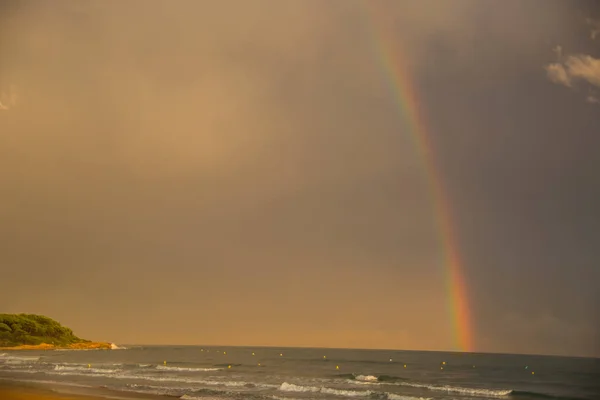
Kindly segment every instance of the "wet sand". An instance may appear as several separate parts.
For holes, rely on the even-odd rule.
[[[106,389],[82,388],[74,388],[63,386],[46,385],[21,382],[7,381],[0,381],[0,400],[104,400],[108,399],[131,400],[164,400],[170,398],[162,396],[129,393],[123,393]]]

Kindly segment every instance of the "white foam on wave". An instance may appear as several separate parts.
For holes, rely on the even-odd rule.
[[[348,380],[347,383],[362,385],[382,385],[405,386],[428,389],[434,391],[441,391],[451,393],[458,393],[470,395],[501,397],[511,394],[513,391],[509,389],[488,389],[472,388],[444,385],[432,385],[410,382],[379,382],[378,377],[371,375],[358,375],[352,380]]]
[[[149,385],[128,384],[125,388],[119,388],[118,390],[129,392],[146,394],[164,396],[173,397],[178,395],[183,392],[191,390],[189,387],[169,387]]]
[[[169,371],[191,372],[206,372],[223,370],[223,368],[202,368],[182,367],[178,367],[164,366],[158,365],[155,369]]]
[[[67,370],[45,371],[35,371],[53,375],[66,375],[110,378],[128,380],[141,380],[157,382],[173,382],[193,384],[198,384],[206,386],[244,387],[277,388],[280,386],[261,383],[251,383],[243,381],[219,381],[171,376],[155,376],[141,375],[128,373],[122,370],[116,370],[119,372],[113,373],[106,373],[106,369],[99,371],[101,372],[93,371],[87,372],[88,368],[84,368],[84,370]]]
[[[0,361],[3,361],[3,363],[8,364],[31,363],[36,362],[40,359],[39,355],[38,357],[32,356],[19,356],[9,355],[5,353],[3,353],[1,358]]]
[[[111,343],[110,346],[111,346],[111,350],[127,350],[127,348],[126,347],[122,347],[115,344],[116,343]]]
[[[369,375],[357,375],[356,377],[355,375],[355,380],[365,382],[376,382],[378,381],[378,377],[377,376]]]
[[[454,386],[446,385],[441,386],[421,384],[408,382],[399,382],[398,385],[414,387],[419,388],[425,388],[434,391],[441,391],[451,393],[459,393],[463,394],[485,396],[500,397],[510,395],[513,391],[510,389],[491,389],[471,388]]]
[[[279,388],[280,391],[291,392],[316,392],[321,391],[319,387],[297,385],[285,382],[284,381]]]
[[[321,387],[307,386],[297,385],[286,382],[283,382],[279,388],[280,391],[289,392],[311,392],[315,393],[318,392],[326,394],[330,394],[334,395],[350,397],[364,397],[369,396],[374,392],[368,391],[359,391],[343,389],[337,389],[325,387]]]
[[[270,397],[274,400],[300,400],[302,399],[293,398],[285,396],[286,397],[281,396],[273,395]]]
[[[121,363],[94,363],[92,364],[88,363],[43,363],[41,364],[55,366],[67,367],[71,368],[72,367],[86,367],[87,370],[88,365],[92,365],[95,367],[101,367],[103,368],[109,366],[113,367],[118,366],[122,366],[125,364]]]
[[[455,387],[446,385],[444,386],[436,386],[428,387],[430,390],[445,391],[445,392],[458,393],[473,395],[494,396],[505,396],[511,394],[513,390],[507,389],[483,389],[475,388]]]
[[[59,365],[55,365],[54,370],[57,371],[79,371],[88,373],[108,374],[112,374],[121,371],[118,369],[97,368],[93,368],[85,366],[75,366]]]
[[[416,397],[409,396],[392,393],[386,393],[386,396],[388,400],[432,400],[432,398]]]
[[[30,363],[3,363],[5,364],[0,364],[0,368],[11,371],[13,370],[16,371],[20,371],[26,369],[30,369],[34,368],[34,364]]]
[[[323,387],[320,391],[321,393],[349,397],[362,397],[371,396],[373,392],[369,391],[360,391],[341,389],[336,389]]]

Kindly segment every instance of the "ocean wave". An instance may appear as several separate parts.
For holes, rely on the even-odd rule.
[[[432,400],[432,398],[415,397],[403,395],[392,393],[386,393],[386,396],[388,400]]]
[[[304,399],[294,398],[285,396],[281,396],[273,395],[270,397],[274,400],[306,400]]]
[[[291,392],[316,392],[320,391],[320,387],[305,386],[297,385],[285,382],[284,381],[279,388],[280,391]]]
[[[354,379],[358,381],[369,382],[376,382],[378,381],[378,377],[373,375],[357,375],[353,377],[355,378]]]
[[[164,366],[158,365],[157,364],[156,369],[160,370],[171,371],[192,372],[203,372],[216,371],[223,370],[223,368],[202,368],[182,367],[178,367]]]
[[[222,399],[221,397],[207,396],[203,396],[199,397],[187,394],[182,395],[179,399],[184,400],[218,400]]]
[[[213,386],[235,387],[244,388],[278,388],[280,385],[275,385],[263,383],[253,383],[242,381],[220,381],[201,379],[197,379],[190,377],[164,376],[152,376],[140,374],[130,373],[120,370],[115,373],[103,373],[108,370],[103,370],[99,373],[94,371],[89,372],[80,370],[69,370],[65,371],[38,371],[52,375],[64,375],[94,377],[111,378],[125,380],[143,380],[153,382],[172,382]]]
[[[397,382],[402,382],[408,380],[405,378],[395,376],[385,375],[375,376],[377,375],[359,374],[342,374],[340,375],[336,375],[336,377],[343,378],[348,378],[348,383],[357,384],[394,384]]]
[[[408,379],[404,378],[395,376],[387,375],[382,375],[378,376],[378,381],[381,382],[392,382],[405,381]]]
[[[169,382],[188,383],[192,383],[209,385],[213,384],[218,386],[219,382],[206,381],[204,380],[190,378],[169,376],[152,376],[127,373],[123,372],[117,373],[100,373],[93,371],[88,372],[86,371],[70,370],[62,371],[40,371],[51,375],[74,376],[79,376],[96,377],[111,378],[125,380],[143,380],[157,382]],[[239,386],[244,386],[240,384]]]
[[[113,374],[121,370],[117,369],[95,368],[84,366],[73,366],[59,365],[55,365],[54,370],[57,371],[77,371],[86,372],[86,376],[88,373],[109,374]]]
[[[154,395],[172,397],[178,397],[182,394],[189,391],[194,389],[187,387],[168,387],[162,386],[148,385],[128,384],[125,388],[121,388],[117,389],[123,391],[137,393]]]
[[[435,385],[429,385],[416,383],[406,382],[401,382],[400,385],[418,388],[425,388],[429,390],[436,391],[440,391],[450,393],[458,393],[462,394],[484,396],[499,397],[506,396],[514,392],[510,389],[492,389],[472,388],[455,386],[445,385],[441,386]]]
[[[125,347],[121,347],[113,343],[111,343],[110,346],[111,346],[111,350],[127,350],[127,348]]]
[[[0,359],[3,363],[8,364],[31,363],[39,361],[40,357],[30,356],[17,356],[9,355],[5,353],[4,352],[1,359]]]
[[[322,393],[350,397],[363,397],[370,396],[374,392],[368,391],[359,391],[344,389],[338,389],[323,387],[305,386],[293,384],[287,382],[283,382],[279,388],[280,391],[289,392],[311,392],[315,393],[318,392]]]
[[[343,389],[336,389],[324,387],[320,390],[321,393],[349,397],[365,397],[370,396],[374,393],[371,391],[359,391]]]
[[[498,397],[506,396],[512,394],[514,390],[508,389],[491,389],[473,388],[445,385],[431,385],[412,382],[408,382],[405,378],[383,375],[377,377],[373,375],[354,375],[352,379],[347,382],[349,383],[367,385],[374,385],[381,384],[403,386],[426,389],[434,391],[440,391],[450,393],[458,393],[472,395]]]
[[[510,395],[513,397],[521,397],[521,396],[529,398],[534,397],[534,398],[547,399],[573,400],[584,400],[586,399],[575,397],[568,397],[556,395],[547,394],[538,392],[524,391],[513,390]]]

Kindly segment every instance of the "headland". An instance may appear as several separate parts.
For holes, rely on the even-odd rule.
[[[116,347],[108,342],[94,342],[77,337],[70,328],[65,327],[58,322],[48,317],[34,314],[0,314],[0,350],[54,350],[59,349],[82,350],[88,350],[109,349]]]

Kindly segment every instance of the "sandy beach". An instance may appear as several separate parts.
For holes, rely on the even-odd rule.
[[[100,397],[62,393],[56,392],[50,389],[46,389],[41,387],[35,387],[31,385],[24,385],[0,383],[0,399],[5,400],[97,400],[101,399]]]
[[[116,392],[115,391],[89,388],[73,388],[65,386],[55,386],[30,383],[9,381],[0,380],[0,400],[104,400],[108,399],[131,400],[163,400],[167,398],[163,396]]]

